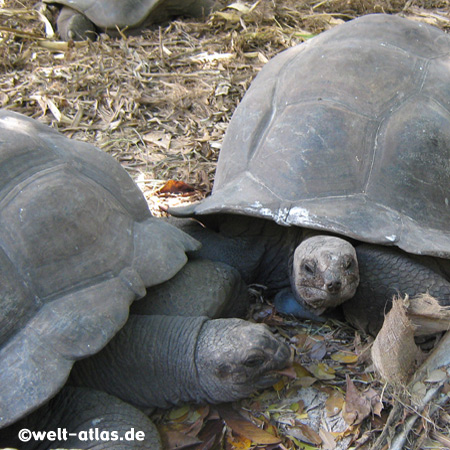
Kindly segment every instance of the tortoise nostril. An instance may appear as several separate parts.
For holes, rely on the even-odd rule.
[[[335,280],[328,282],[326,285],[327,291],[331,293],[336,293],[340,290],[342,286],[342,282],[339,280]]]

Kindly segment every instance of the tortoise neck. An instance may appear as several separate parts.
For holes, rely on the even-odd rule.
[[[198,375],[195,366],[195,355],[198,337],[203,325],[208,319],[204,317],[152,316],[131,315],[127,323],[104,349],[92,357],[77,363],[72,373],[72,379],[76,384],[103,390],[141,408],[159,407],[164,408],[190,401],[201,401],[201,390],[198,384]]]

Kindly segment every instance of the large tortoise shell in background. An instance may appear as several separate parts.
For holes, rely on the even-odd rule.
[[[68,377],[74,361],[99,351],[127,321],[130,302],[146,294],[145,287],[162,283],[177,273],[187,260],[185,251],[197,248],[197,242],[173,227],[152,217],[143,195],[123,168],[111,157],[89,144],[70,140],[54,130],[36,121],[6,110],[0,110],[0,429],[30,412],[58,392]]]
[[[139,29],[153,23],[161,23],[175,16],[186,14],[192,16],[198,16],[202,14],[209,14],[213,6],[214,0],[141,0],[137,1],[133,0],[44,0],[45,3],[54,3],[69,7],[83,14],[100,29],[116,31],[116,27],[122,28]]]
[[[450,257],[450,37],[432,26],[393,16],[379,14],[362,17],[323,33],[305,43],[284,51],[269,62],[255,79],[233,116],[221,150],[212,196],[195,207],[195,215],[225,212],[268,218],[284,225],[296,225],[337,233],[364,241],[397,246],[411,253]]]

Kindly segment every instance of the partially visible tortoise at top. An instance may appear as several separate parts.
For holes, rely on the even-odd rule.
[[[155,406],[165,407],[186,401],[207,402],[230,401],[247,396],[256,389],[269,386],[281,377],[279,371],[290,364],[290,349],[264,326],[237,319],[210,319],[221,315],[240,287],[240,278],[235,269],[202,260],[188,261],[187,255],[198,249],[199,243],[178,229],[152,216],[143,195],[123,168],[111,157],[89,144],[71,140],[39,122],[7,110],[0,110],[0,447],[37,448],[160,449],[158,435],[148,418],[139,410]],[[23,427],[37,432],[64,428],[70,433],[95,428],[107,435],[113,432],[122,437],[132,427],[145,433],[145,440],[125,443],[116,438],[97,442],[72,437],[58,442],[18,442],[18,431]],[[151,286],[165,299],[145,298],[129,318],[129,307],[133,301],[144,296]],[[195,307],[180,301],[182,297],[192,302],[201,302]],[[71,386],[65,385],[72,372]]]
[[[221,149],[212,195],[198,204],[170,212],[179,216],[194,216],[209,226],[209,232],[189,224],[184,228],[203,242],[202,255],[226,261],[239,268],[247,281],[280,287],[289,285],[289,273],[296,300],[318,313],[352,297],[360,279],[359,287],[352,301],[346,303],[346,314],[361,327],[376,332],[382,322],[387,300],[397,292],[412,295],[427,291],[446,305],[450,304],[449,264],[450,240],[450,37],[435,27],[391,15],[375,14],[356,19],[334,28],[298,46],[288,49],[269,61],[258,75],[233,115]],[[342,238],[356,247],[357,260],[353,261],[349,253],[344,259],[333,250],[325,251],[322,233]],[[320,235],[306,240],[310,234]],[[319,249],[323,255],[312,254]],[[348,288],[344,296],[340,289]]]
[[[58,30],[63,40],[83,40],[87,38],[94,38],[97,32],[104,32],[117,34],[117,28],[122,30],[126,29],[126,33],[133,32],[135,33],[152,24],[162,23],[176,16],[186,16],[195,17],[207,15],[212,11],[215,5],[214,0],[141,0],[137,1],[131,0],[44,0],[45,3],[58,4],[62,6],[57,22]]]

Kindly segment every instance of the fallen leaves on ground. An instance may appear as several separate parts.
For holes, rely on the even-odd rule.
[[[354,343],[361,347],[360,337],[355,341],[355,332],[348,328],[336,327],[332,324],[296,323],[285,317],[276,317],[272,314],[262,314],[256,309],[252,315],[276,324],[273,329],[276,333],[282,323],[282,336],[293,348],[295,359],[290,377],[283,376],[272,388],[256,394],[252,397],[232,404],[212,406],[208,415],[193,416],[196,407],[190,405],[188,414],[186,409],[177,409],[173,412],[159,413],[156,418],[163,430],[171,438],[165,441],[176,443],[170,449],[180,448],[179,445],[189,445],[189,449],[202,450],[212,449],[220,441],[225,449],[250,449],[273,450],[296,449],[347,449],[366,432],[370,433],[371,425],[368,419],[374,414],[378,414],[382,405],[377,393],[381,386],[364,372],[367,367],[358,362],[358,351]],[[345,380],[347,374],[365,388],[360,391],[353,386],[347,387]],[[202,420],[202,429],[214,430],[201,436],[193,424]],[[353,410],[358,418],[350,423],[345,422]],[[186,441],[179,438],[184,426]],[[196,443],[194,439],[202,439],[202,443]],[[260,305],[263,310],[267,305]]]

